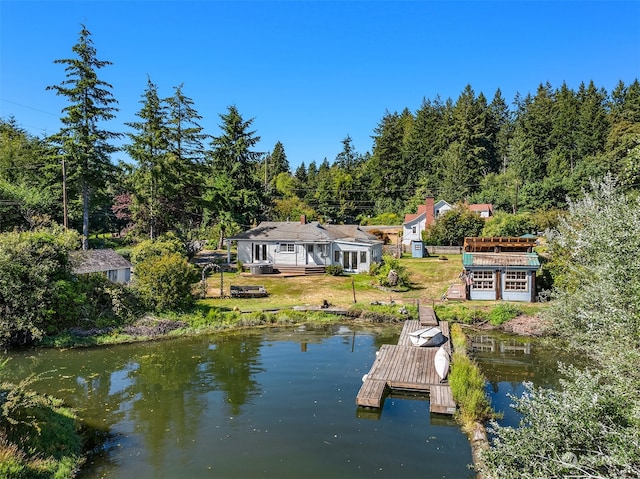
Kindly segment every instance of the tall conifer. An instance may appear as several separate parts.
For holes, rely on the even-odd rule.
[[[59,95],[66,97],[70,104],[62,109],[64,116],[60,119],[63,125],[60,131],[51,137],[52,142],[59,146],[60,156],[66,162],[67,182],[71,190],[79,194],[82,201],[82,249],[88,249],[90,202],[97,189],[103,188],[113,170],[110,155],[118,149],[108,142],[121,135],[101,128],[101,122],[113,119],[118,109],[114,106],[117,102],[111,93],[112,85],[98,78],[97,71],[112,62],[100,60],[96,57],[96,50],[91,39],[91,33],[82,25],[78,43],[71,48],[77,56],[73,58],[55,60],[54,63],[65,65],[66,79],[59,84],[47,87],[48,90],[53,90]]]

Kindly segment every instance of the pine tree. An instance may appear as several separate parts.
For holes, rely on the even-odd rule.
[[[229,181],[232,188],[232,196],[227,199],[227,211],[233,220],[243,227],[249,227],[260,216],[263,205],[263,196],[259,178],[256,173],[256,166],[262,154],[252,150],[261,138],[255,135],[255,131],[250,130],[253,120],[244,120],[235,105],[228,107],[227,114],[220,114],[222,135],[212,139],[211,164],[211,176],[225,176]]]
[[[190,229],[200,223],[202,216],[201,195],[201,178],[205,171],[205,151],[204,142],[207,137],[203,132],[203,128],[198,123],[202,118],[194,107],[194,103],[192,99],[184,95],[182,84],[174,88],[174,95],[164,100],[167,107],[168,150],[169,170],[167,174],[172,177],[167,188],[167,200],[173,223],[186,229]]]
[[[137,132],[127,134],[131,141],[125,148],[129,155],[137,164],[132,180],[133,181],[135,202],[133,206],[135,220],[138,225],[144,227],[148,232],[150,239],[156,238],[162,229],[162,221],[161,200],[167,189],[171,187],[171,182],[166,180],[168,152],[169,146],[169,130],[167,124],[166,107],[158,96],[157,86],[148,78],[146,90],[141,101],[142,107],[136,115],[142,120],[126,124]]]
[[[279,140],[275,145],[272,152],[266,155],[262,167],[262,176],[264,179],[267,190],[273,190],[275,179],[282,173],[289,173],[289,163],[282,143]]]
[[[579,159],[579,154],[577,150],[577,139],[579,118],[578,109],[578,101],[574,92],[563,83],[562,87],[555,95],[553,110],[553,119],[551,137],[551,141],[553,145],[553,150],[550,154],[549,161],[547,168],[548,174],[552,176],[563,176],[570,175],[573,171]]]
[[[114,106],[117,102],[111,93],[112,85],[98,78],[97,71],[112,63],[97,59],[90,32],[82,25],[78,43],[71,48],[78,57],[55,60],[54,63],[65,65],[66,79],[60,84],[47,87],[47,90],[52,90],[68,99],[69,105],[63,108],[62,126],[61,131],[51,137],[51,141],[60,147],[60,157],[66,162],[67,180],[70,190],[79,192],[82,199],[82,248],[88,250],[90,202],[96,191],[104,187],[108,177],[114,171],[109,155],[118,149],[108,142],[118,137],[120,133],[115,133],[101,128],[101,122],[113,119],[118,109]]]

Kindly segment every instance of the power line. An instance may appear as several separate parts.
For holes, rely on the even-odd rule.
[[[59,114],[55,114],[50,112],[26,105],[10,100],[3,98],[0,97],[1,102],[2,101],[35,111],[49,115],[57,117],[59,116]]]

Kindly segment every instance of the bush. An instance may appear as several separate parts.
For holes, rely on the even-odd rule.
[[[476,322],[483,321],[486,319],[486,313],[484,310],[476,308],[471,308],[465,305],[456,304],[452,306],[446,305],[436,305],[435,310],[439,318],[443,321],[456,322],[466,324],[472,324]]]
[[[344,274],[344,270],[342,265],[329,265],[325,267],[325,271],[328,275],[335,276],[341,276]]]
[[[170,237],[159,240],[146,240],[139,243],[133,248],[131,250],[130,260],[135,265],[153,257],[175,253],[179,254],[186,257],[186,252],[182,243],[179,239]]]
[[[157,311],[164,311],[174,309],[185,309],[193,304],[192,285],[196,280],[194,267],[183,256],[177,253],[172,253],[149,257],[136,266],[135,275],[135,285],[141,296],[151,308]]]
[[[79,236],[71,232],[50,230],[40,230],[35,232],[21,233],[8,233],[0,235],[0,324],[0,345],[26,345],[40,338],[51,328],[56,329],[59,323],[65,321],[66,315],[75,309],[76,301],[68,259],[68,251],[79,243]]]
[[[28,389],[36,378],[32,376],[15,385],[5,383],[0,386],[0,464],[0,478],[20,478],[49,477],[56,478],[71,477],[81,464],[83,441],[78,433],[79,427],[75,413],[62,405],[61,401],[52,397],[36,393]]]
[[[377,281],[381,286],[390,287],[408,287],[410,284],[409,276],[405,267],[401,265],[399,260],[390,255],[384,255],[382,263],[375,269]],[[393,270],[397,276],[397,284],[393,285],[389,283],[389,274]]]

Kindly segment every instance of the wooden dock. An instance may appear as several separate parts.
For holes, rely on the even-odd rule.
[[[410,320],[405,322],[397,345],[382,345],[372,366],[364,381],[356,399],[356,405],[366,407],[381,408],[386,393],[393,390],[426,393],[430,394],[430,411],[445,414],[454,414],[456,407],[448,383],[441,383],[434,365],[434,359],[438,347],[416,347],[411,344],[409,333],[424,327],[421,320]],[[447,341],[443,346],[451,354],[448,323],[441,321],[438,325]]]
[[[439,321],[433,307],[418,304],[418,308],[419,320],[421,327],[435,326],[439,326]]]

